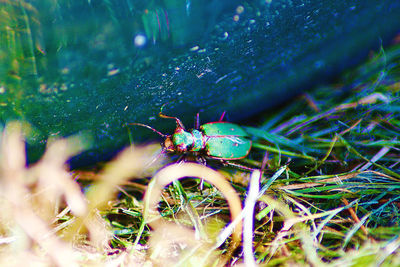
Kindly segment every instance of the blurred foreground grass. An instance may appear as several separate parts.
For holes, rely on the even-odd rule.
[[[47,152],[39,162],[31,166],[26,166],[22,126],[18,122],[7,125],[1,138],[0,177],[0,266],[18,266],[27,263],[39,266],[77,266],[81,265],[108,266],[203,266],[238,265],[363,266],[400,266],[400,139],[400,45],[395,45],[390,49],[371,54],[370,60],[355,70],[349,72],[336,84],[319,88],[297,99],[280,110],[262,116],[258,126],[246,128],[254,140],[251,155],[240,163],[256,169],[260,168],[264,159],[265,171],[262,177],[257,171],[252,174],[211,161],[209,163],[218,173],[202,165],[190,164],[171,165],[159,171],[168,159],[162,158],[153,162],[159,150],[159,145],[128,148],[112,161],[86,170],[69,170],[65,163],[67,159],[84,149],[83,140],[77,137],[49,142]],[[187,176],[199,178],[177,180]]]

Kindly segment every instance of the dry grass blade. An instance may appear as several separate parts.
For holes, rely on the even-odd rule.
[[[185,236],[186,243],[195,246],[202,242],[211,248],[207,241],[196,240],[195,234],[181,228],[160,218],[159,212],[157,210],[157,205],[160,199],[163,188],[175,180],[187,177],[198,177],[215,186],[223,195],[227,201],[231,212],[231,220],[234,222],[241,212],[241,203],[236,192],[221,174],[203,165],[192,163],[181,163],[167,166],[160,171],[155,175],[150,183],[145,195],[145,204],[144,217],[146,222],[154,229],[161,229],[165,236],[168,231],[173,231],[178,236]],[[234,228],[232,240],[230,244],[230,249],[228,249],[228,256],[232,254],[234,250],[239,244],[241,239],[242,225],[240,220]],[[165,258],[162,261],[165,265],[168,260]],[[176,238],[172,238],[171,243],[176,242]],[[209,264],[209,260],[202,263],[205,265]],[[180,228],[182,233],[178,234]],[[169,264],[173,264],[172,260]]]
[[[17,266],[24,264],[28,261],[35,261],[41,253],[31,249],[31,246],[38,246],[48,257],[38,259],[49,264],[53,263],[59,266],[78,266],[78,260],[74,252],[68,244],[64,242],[51,231],[51,221],[55,215],[54,205],[63,194],[68,194],[69,198],[73,198],[78,199],[78,202],[84,203],[80,193],[79,186],[71,184],[72,180],[67,182],[67,190],[63,190],[59,187],[63,180],[52,183],[53,187],[49,184],[43,185],[38,176],[43,177],[42,175],[56,175],[51,178],[56,179],[61,173],[61,180],[66,173],[64,169],[58,165],[53,166],[53,172],[44,173],[38,169],[27,169],[25,159],[24,142],[21,132],[21,125],[18,123],[11,123],[6,128],[3,134],[1,142],[1,165],[0,176],[1,174],[0,203],[2,212],[1,219],[1,231],[4,236],[14,237],[13,243],[16,245],[3,248],[1,255],[1,261],[6,265],[12,264]],[[37,202],[37,198],[31,188],[39,190],[41,194],[53,196],[49,198],[40,198],[40,203]],[[82,212],[82,207],[75,207],[76,212]],[[32,176],[37,179],[31,180]]]

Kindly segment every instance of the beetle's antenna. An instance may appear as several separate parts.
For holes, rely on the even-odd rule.
[[[175,119],[177,124],[179,124],[177,125],[183,129],[185,129],[185,128],[182,122],[176,117],[174,117],[163,114],[163,108],[169,103],[166,103],[162,105],[160,109],[159,116],[159,117],[164,118]]]
[[[163,137],[168,137],[168,135],[162,133],[151,127],[151,126],[140,123],[127,123],[124,125],[128,126],[126,125],[136,125],[144,127],[149,129]]]

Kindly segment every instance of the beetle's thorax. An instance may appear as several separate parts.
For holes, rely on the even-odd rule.
[[[198,151],[199,151],[205,148],[205,142],[203,133],[200,131],[195,129],[188,131],[186,131],[182,128],[178,127],[172,136],[172,143],[176,152],[180,152],[181,153],[189,151],[193,152]],[[166,149],[170,152],[171,150]]]

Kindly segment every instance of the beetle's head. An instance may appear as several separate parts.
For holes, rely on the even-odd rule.
[[[162,144],[163,150],[167,152],[175,152],[176,150],[176,149],[173,142],[171,135],[167,136]]]

